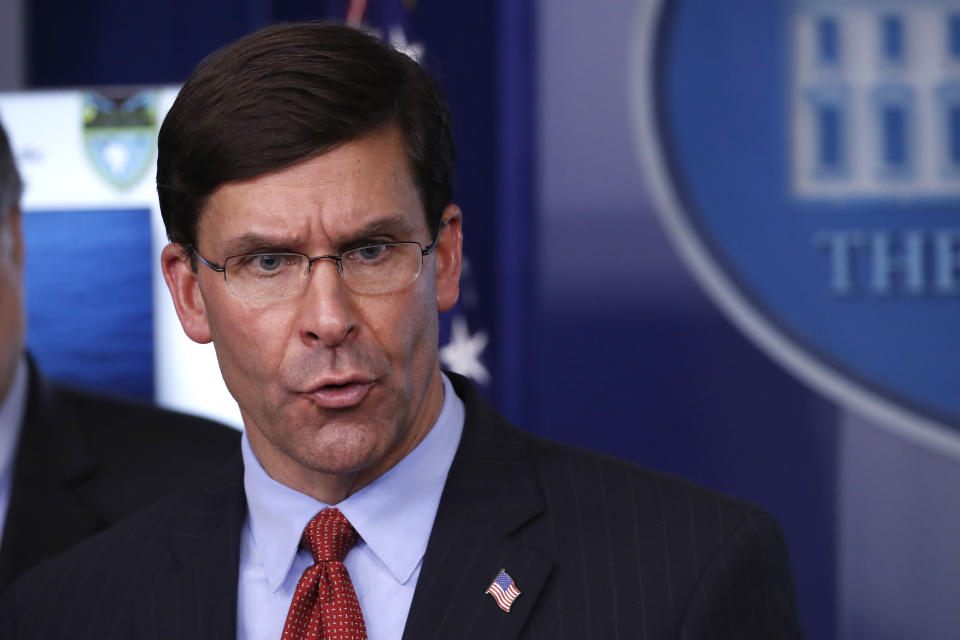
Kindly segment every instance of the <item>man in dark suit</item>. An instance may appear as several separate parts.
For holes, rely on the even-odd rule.
[[[461,261],[461,211],[452,203],[453,157],[448,110],[434,83],[414,61],[365,33],[337,25],[297,24],[263,29],[209,56],[191,76],[166,118],[159,139],[158,190],[170,243],[162,255],[163,270],[183,328],[193,340],[214,343],[226,384],[238,402],[245,424],[241,462],[207,487],[170,497],[23,578],[0,604],[0,638],[346,638],[375,640],[437,638],[800,638],[785,542],[773,518],[750,505],[627,463],[536,438],[509,424],[485,403],[467,380],[439,369],[437,314],[456,303]]]
[[[0,591],[32,565],[67,550],[81,540],[112,525],[128,514],[209,473],[210,465],[223,464],[237,454],[239,432],[202,419],[69,390],[47,382],[23,349],[22,271],[24,256],[19,204],[21,183],[5,131],[0,125],[0,534]]]

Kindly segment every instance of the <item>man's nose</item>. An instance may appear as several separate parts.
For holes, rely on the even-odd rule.
[[[310,271],[302,299],[300,336],[302,341],[309,347],[319,346],[335,347],[344,342],[356,325],[356,320],[352,297],[341,276],[336,260],[323,259],[315,262]]]

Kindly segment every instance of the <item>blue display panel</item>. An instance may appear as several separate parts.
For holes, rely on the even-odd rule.
[[[150,214],[148,209],[114,209],[110,210],[72,210],[27,212],[24,216],[24,235],[28,250],[25,274],[28,347],[46,374],[57,380],[83,388],[151,401],[154,390],[153,333]]]

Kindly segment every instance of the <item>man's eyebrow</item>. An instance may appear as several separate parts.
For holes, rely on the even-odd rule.
[[[344,233],[338,243],[341,247],[367,239],[386,236],[396,240],[415,240],[414,235],[418,227],[416,219],[411,219],[410,215],[394,214],[375,219],[362,226]],[[301,251],[296,247],[301,247],[304,241],[298,236],[269,236],[256,232],[247,232],[223,242],[223,250],[226,257],[254,253],[284,251]]]
[[[410,234],[414,232],[417,225],[408,215],[390,215],[372,221],[361,227],[352,231],[344,235],[350,240],[355,240],[378,236],[396,236],[400,234]]]
[[[229,256],[268,251],[289,250],[298,245],[299,240],[295,238],[283,237],[269,237],[253,232],[248,232],[224,242],[223,247],[225,254]]]

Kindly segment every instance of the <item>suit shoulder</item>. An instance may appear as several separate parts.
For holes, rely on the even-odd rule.
[[[742,499],[730,496],[682,477],[640,465],[622,458],[545,438],[517,429],[537,464],[545,467],[565,466],[577,473],[592,473],[599,477],[618,477],[629,478],[631,482],[663,494],[665,499],[670,500],[683,496],[730,506],[737,509],[760,513],[761,509]]]
[[[748,502],[677,477],[610,456],[524,434],[546,507],[541,516],[523,534],[529,546],[543,545],[556,558],[581,557],[580,567],[566,562],[556,568],[556,580],[568,586],[578,583],[630,585],[642,573],[644,586],[636,585],[636,601],[645,601],[648,611],[658,611],[646,623],[680,637],[676,630],[683,629],[686,637],[708,637],[712,628],[716,637],[759,638],[799,638],[792,574],[785,540],[779,524],[769,513]],[[635,612],[626,602],[621,612]],[[727,602],[737,602],[735,607],[725,607]],[[585,541],[599,542],[585,547]]]
[[[46,428],[52,430],[52,438],[61,438],[49,446],[37,444],[47,454],[69,455],[78,467],[87,470],[77,481],[75,493],[86,504],[93,505],[102,517],[104,525],[111,525],[126,515],[182,488],[204,486],[217,471],[240,456],[240,435],[238,430],[201,418],[164,409],[58,387],[55,394],[56,408],[48,410],[64,419],[58,421],[48,416]],[[67,436],[76,447],[76,451],[62,452]]]
[[[708,548],[719,548],[734,531],[752,518],[773,518],[761,508],[745,500],[724,494],[686,479],[636,464],[627,460],[551,440],[523,432],[518,429],[537,470],[547,503],[552,508],[568,508],[571,500],[600,518],[625,519],[627,514],[643,514],[644,523],[657,531],[663,528],[703,548],[705,554],[711,553]]]
[[[548,440],[518,429],[498,414],[463,379],[451,378],[467,409],[463,439],[451,472],[458,491],[447,496],[484,514],[482,524],[499,519],[510,543],[526,553],[534,551],[551,564],[549,583],[540,595],[532,624],[571,637],[632,637],[794,638],[781,632],[794,627],[795,612],[790,609],[792,581],[783,535],[773,518],[754,505],[676,477],[603,454]],[[732,612],[722,607],[730,600],[746,603]],[[714,633],[684,635],[683,630],[699,630],[704,625]],[[451,509],[450,521],[467,517]],[[771,621],[788,621],[776,628]]]
[[[728,536],[733,528],[754,514],[762,514],[762,510],[749,503],[666,473],[643,467],[626,460],[541,437],[521,429],[509,422],[484,400],[473,386],[463,377],[447,372],[457,393],[464,401],[467,411],[462,447],[491,459],[512,460],[516,469],[524,468],[524,460],[530,460],[549,511],[577,518],[589,517],[622,519],[635,511],[644,513],[644,525],[660,523],[678,528],[689,525],[700,531],[704,526]]]
[[[69,406],[75,418],[84,430],[96,434],[101,433],[116,437],[118,430],[124,433],[132,433],[141,438],[161,438],[167,440],[178,437],[188,437],[197,444],[233,444],[239,440],[239,432],[235,429],[209,419],[134,401],[92,393],[70,388],[54,386],[62,404]]]

